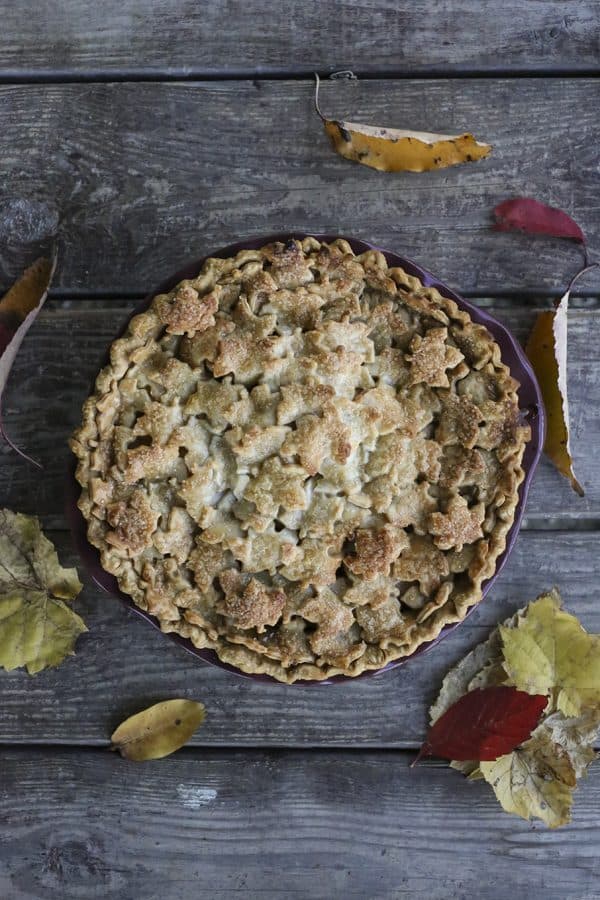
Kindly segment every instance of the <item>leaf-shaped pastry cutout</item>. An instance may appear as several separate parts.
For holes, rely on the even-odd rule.
[[[78,636],[87,629],[83,621],[65,602],[74,599],[82,588],[75,569],[61,567],[53,544],[45,537],[36,518],[5,510],[0,510],[0,666],[8,670],[24,666],[31,675],[47,667],[58,665],[73,649]]]
[[[40,258],[34,262],[0,300],[0,434],[15,451],[40,468],[38,463],[14,445],[5,432],[2,422],[2,396],[12,366],[24,337],[45,302],[50,284],[56,267],[56,252],[49,258]]]
[[[547,427],[544,450],[561,474],[570,481],[573,488],[580,496],[584,496],[584,490],[574,474],[570,442],[569,413],[567,386],[567,316],[570,293],[575,282],[579,277],[598,265],[594,264],[582,269],[575,275],[554,311],[546,311],[539,314],[526,344],[526,353],[534,369],[543,397],[547,420]]]
[[[492,148],[489,144],[479,142],[468,132],[452,135],[386,128],[326,118],[321,112],[318,101],[319,75],[316,76],[315,107],[336,152],[343,157],[381,171],[392,172],[406,171],[417,172],[443,168],[461,163],[476,161],[485,157],[491,152]]]
[[[557,208],[549,206],[533,198],[517,197],[498,204],[493,211],[496,220],[495,229],[501,231],[520,230],[529,233],[544,234],[571,239],[585,245],[585,236],[579,225],[565,212]]]
[[[493,760],[507,753],[527,739],[535,728],[548,701],[546,696],[529,694],[507,686],[497,686],[481,690],[474,690],[464,695],[441,716],[431,728],[415,762],[424,756],[438,756],[456,761]]]
[[[515,628],[499,627],[503,645],[504,666],[511,682],[520,690],[535,694],[548,694],[552,696],[555,707],[567,716],[580,716],[585,708],[600,708],[600,635],[590,634],[585,631],[576,617],[562,609],[560,594],[555,590],[540,597],[528,606],[526,614]]]
[[[187,742],[205,718],[205,709],[202,703],[185,699],[174,699],[155,704],[125,720],[111,736],[112,749],[120,752],[123,757],[135,761],[143,761],[165,757],[179,749]]]

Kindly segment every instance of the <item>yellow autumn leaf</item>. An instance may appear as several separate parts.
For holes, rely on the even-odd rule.
[[[329,119],[322,114],[318,102],[319,76],[316,74],[315,106],[324,126],[325,131],[337,153],[343,157],[381,171],[392,172],[406,171],[417,172],[443,168],[461,163],[476,161],[485,157],[491,152],[492,146],[478,141],[468,132],[452,135],[379,127],[352,122]]]
[[[49,666],[55,666],[62,662],[66,655],[71,654],[78,636],[87,629],[83,621],[65,602],[74,599],[82,588],[76,569],[61,567],[54,545],[43,535],[38,519],[3,509],[0,513],[0,666],[8,670],[24,666],[31,675]]]
[[[542,312],[538,315],[526,344],[526,353],[533,366],[543,397],[547,423],[544,451],[554,464],[560,473],[570,481],[572,487],[580,496],[584,496],[584,491],[574,474],[570,444],[568,395],[567,390],[567,316],[570,287],[559,302],[555,310]]]
[[[555,590],[542,596],[517,612],[492,631],[488,639],[471,650],[444,678],[438,698],[430,710],[431,724],[465,694],[474,690],[512,682],[521,690],[548,695],[552,698],[540,722],[528,740],[513,752],[493,761],[452,761],[450,765],[471,780],[485,778],[492,786],[504,809],[526,819],[539,818],[554,828],[569,822],[573,790],[596,756],[594,748],[600,725],[600,697],[598,672],[599,636],[587,634],[575,617],[561,609],[560,594]]]
[[[556,772],[549,767],[548,761],[544,755],[538,755],[535,747],[516,750],[491,762],[480,762],[480,769],[484,778],[493,788],[497,798],[505,811],[518,815],[527,820],[537,818],[544,821],[551,829],[569,823],[572,800],[572,787],[558,778]]]
[[[202,703],[185,699],[174,699],[155,704],[125,720],[114,732],[111,737],[112,749],[120,752],[123,757],[133,761],[145,761],[165,757],[179,749],[187,742],[205,718],[205,709]]]
[[[460,772],[470,780],[479,780],[483,778],[480,768],[479,761],[471,760],[469,761],[453,760],[449,763],[450,768]]]
[[[503,645],[504,666],[512,684],[519,689],[530,693],[551,695],[554,707],[568,716],[579,716],[584,708],[600,706],[600,636],[587,634],[576,617],[561,609],[561,597],[555,589],[530,604],[525,615],[514,628],[499,626]]]

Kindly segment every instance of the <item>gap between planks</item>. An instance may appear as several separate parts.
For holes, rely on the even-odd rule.
[[[463,67],[420,69],[401,69],[382,67],[375,70],[355,69],[350,65],[316,69],[308,67],[285,69],[263,67],[246,69],[206,70],[194,67],[161,67],[98,69],[81,70],[67,68],[5,69],[0,71],[0,84],[71,84],[147,82],[280,81],[297,81],[314,80],[315,70],[322,79],[328,79],[337,72],[351,72],[357,79],[364,80],[388,79],[393,80],[451,80],[517,78],[592,78],[600,74],[600,68],[590,67],[574,69],[568,66],[542,67],[538,69],[490,67],[480,69]]]
[[[489,291],[484,294],[470,291],[459,291],[461,296],[476,303],[480,307],[508,308],[523,305],[523,301],[533,304],[537,301],[541,301],[547,307],[559,298],[564,291],[564,285],[557,285],[556,290],[526,288],[522,291],[494,291],[492,297]],[[62,288],[49,291],[48,300],[55,304],[79,302],[84,303],[95,303],[106,302],[113,306],[123,305],[124,300],[128,303],[139,303],[147,297],[147,293],[131,291],[120,291],[117,297],[114,292],[82,290]],[[569,304],[571,309],[595,310],[600,308],[600,296],[595,292],[582,292],[570,294]],[[60,312],[59,306],[50,306],[53,312]],[[0,295],[9,288],[7,284],[4,288],[0,288]]]
[[[223,743],[196,743],[179,748],[176,752],[178,756],[182,755],[192,757],[215,752],[233,756],[241,749],[261,752],[266,755],[295,753],[299,752],[333,756],[341,752],[358,756],[374,752],[406,757],[411,760],[420,747],[418,742],[407,742],[403,744],[370,744],[333,746],[329,744],[266,744],[253,741],[245,742],[236,740],[235,744]],[[69,753],[89,752],[96,754],[104,754],[111,751],[110,740],[78,743],[72,740],[67,742],[53,741],[12,741],[4,739],[0,744],[0,755],[5,751],[15,752],[24,751],[42,754],[53,750]],[[418,764],[435,767],[446,767],[447,763],[441,759],[426,759]]]

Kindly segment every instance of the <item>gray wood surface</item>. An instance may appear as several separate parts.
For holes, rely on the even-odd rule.
[[[339,898],[426,898],[430,900],[501,900],[533,897],[548,900],[595,900],[598,896],[597,813],[600,795],[597,766],[576,792],[574,821],[568,832],[551,832],[500,813],[491,788],[484,783],[467,783],[460,774],[444,768],[408,768],[410,755],[395,752],[329,753],[194,751],[151,764],[130,764],[105,751],[76,754],[51,750],[42,754],[32,751],[4,752],[3,818],[6,836],[0,852],[0,891],[6,900],[62,900],[67,897],[113,900],[221,900],[232,897],[316,900]]]
[[[406,254],[493,310],[521,339],[579,264],[581,251],[569,242],[492,232],[490,211],[502,199],[523,193],[571,211],[588,235],[592,259],[600,255],[598,188],[600,18],[598,0],[412,0],[340,0],[285,3],[178,0],[41,0],[37,3],[0,0],[0,286],[5,286],[49,239],[58,234],[60,262],[52,299],[24,342],[5,395],[6,422],[14,439],[46,465],[41,475],[0,445],[0,505],[40,514],[65,563],[78,564],[63,512],[67,438],[109,340],[140,297],[183,264],[241,237],[293,229],[355,234]],[[90,628],[64,665],[31,678],[21,671],[0,672],[0,900],[223,900],[233,898],[492,900],[597,900],[600,782],[597,763],[577,791],[573,826],[555,833],[501,813],[490,789],[437,765],[407,768],[426,731],[427,711],[447,670],[503,618],[554,583],[588,630],[599,632],[600,443],[600,270],[583,280],[570,319],[569,383],[575,463],[587,495],[580,500],[545,461],[537,471],[524,529],[493,591],[466,622],[433,651],[392,672],[341,685],[304,688],[259,684],[204,665],[86,580],[76,606]],[[321,100],[326,114],[368,123],[452,133],[467,129],[495,146],[488,161],[423,175],[384,175],[336,157],[312,108],[311,73],[347,69],[370,75],[366,80],[323,82]],[[129,764],[107,750],[110,733],[123,718],[157,700],[178,696],[202,699],[209,715],[188,748],[159,763]]]
[[[65,441],[79,421],[81,403],[86,397],[107,347],[136,304],[134,300],[128,304],[95,302],[84,309],[81,301],[69,301],[42,313],[25,340],[11,376],[4,404],[6,426],[14,440],[45,465],[40,473],[18,457],[4,445],[0,446],[0,474],[3,503],[41,516],[48,527],[64,527],[63,504],[65,475],[70,457]],[[543,459],[537,472],[527,508],[527,526],[543,527],[558,517],[560,525],[576,521],[581,524],[600,518],[600,458],[588,449],[600,444],[600,418],[589,412],[600,383],[597,348],[600,344],[600,311],[572,309],[569,321],[569,383],[573,444],[578,475],[587,492],[584,498],[577,496],[549,462]],[[521,340],[525,339],[536,316],[536,307],[523,305],[491,307],[493,311]]]
[[[12,74],[40,70],[56,72],[160,71],[165,73],[224,73],[330,70],[352,67],[362,71],[414,71],[468,69],[499,71],[515,68],[522,70],[595,68],[598,63],[598,15],[594,0],[564,3],[559,0],[502,0],[417,0],[403,4],[382,0],[341,0],[271,3],[266,0],[198,2],[191,0],[105,0],[101,4],[88,0],[41,1],[37,3],[0,0],[2,68]]]
[[[522,532],[512,556],[491,593],[469,618],[432,651],[393,671],[344,684],[292,687],[275,684],[263,685],[205,665],[139,618],[120,601],[109,597],[86,581],[86,587],[75,607],[85,620],[90,631],[79,639],[76,655],[58,668],[31,677],[20,671],[2,674],[2,714],[0,718],[0,743],[78,744],[106,746],[111,733],[122,719],[159,700],[180,696],[201,700],[207,707],[207,720],[191,741],[198,746],[375,747],[414,748],[423,741],[427,725],[427,709],[436,696],[445,673],[473,646],[485,638],[496,624],[553,584],[560,586],[566,602],[590,631],[600,632],[597,578],[598,533],[572,532]],[[67,534],[54,535],[65,561],[77,563]]]
[[[61,260],[55,288],[65,291],[143,294],[183,264],[243,236],[297,229],[352,234],[373,240],[412,257],[461,290],[482,296],[509,291],[557,290],[580,263],[581,252],[570,242],[491,231],[491,210],[500,201],[518,194],[534,196],[572,212],[587,233],[592,254],[600,249],[600,224],[597,207],[600,81],[593,79],[508,79],[382,80],[326,83],[322,88],[321,105],[329,114],[377,124],[453,133],[468,128],[494,145],[493,156],[478,163],[422,174],[384,174],[342,159],[333,152],[312,107],[313,86],[309,81],[111,84],[8,86],[0,87],[0,158],[10,177],[0,183],[0,282],[17,273],[22,248],[58,226]],[[600,291],[600,271],[594,271],[580,285],[580,290]]]

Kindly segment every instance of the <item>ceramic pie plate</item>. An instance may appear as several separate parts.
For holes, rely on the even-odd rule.
[[[519,489],[519,498],[512,526],[507,535],[505,551],[498,558],[494,575],[482,584],[482,601],[489,593],[513,549],[520,527],[531,482],[543,448],[545,431],[545,416],[540,390],[531,366],[519,344],[506,327],[485,311],[468,302],[425,269],[396,253],[362,240],[339,235],[292,232],[250,238],[215,251],[191,263],[167,279],[151,293],[133,311],[130,318],[146,309],[157,294],[168,292],[182,280],[195,277],[207,257],[227,258],[245,249],[256,249],[275,241],[285,242],[294,238],[301,240],[309,236],[328,243],[340,238],[347,241],[355,253],[360,254],[368,250],[378,250],[384,254],[389,266],[400,267],[410,274],[419,278],[425,287],[435,287],[442,295],[453,300],[470,315],[473,321],[486,327],[500,347],[503,361],[520,384],[518,396],[522,418],[531,426],[531,439],[526,445],[522,462],[524,477]],[[91,578],[103,591],[117,597],[139,616],[159,631],[161,626],[155,617],[137,607],[128,595],[120,591],[116,578],[102,568],[99,551],[88,542],[86,522],[77,505],[80,487],[75,478],[75,463],[68,473],[66,499],[67,513],[76,547]],[[380,669],[366,671],[356,676],[338,675],[322,681],[296,681],[293,686],[327,685],[371,677],[402,665],[430,650],[462,623],[464,620],[445,626],[436,638],[419,646],[411,655],[392,661]],[[269,675],[245,673],[220,660],[215,650],[196,648],[190,640],[169,632],[164,637],[177,643],[190,653],[207,663],[229,671],[241,677],[265,683],[281,683]],[[127,328],[128,319],[113,340],[121,336]],[[108,362],[108,352],[101,365]],[[467,616],[476,608],[476,604],[468,611]]]

